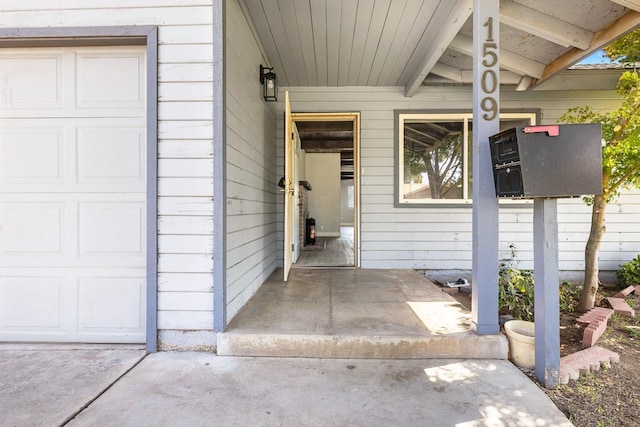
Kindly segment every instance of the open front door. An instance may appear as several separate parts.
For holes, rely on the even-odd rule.
[[[292,258],[295,250],[295,246],[294,239],[298,239],[294,232],[295,210],[297,206],[295,202],[295,184],[297,186],[295,170],[295,142],[293,132],[293,124],[291,116],[291,110],[288,91],[285,94],[285,133],[284,137],[285,145],[285,186],[283,190],[285,199],[284,208],[284,281],[287,281],[290,270],[293,262]]]

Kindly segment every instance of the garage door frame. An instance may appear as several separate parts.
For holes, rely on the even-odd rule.
[[[128,46],[135,45],[146,46],[146,142],[147,164],[146,190],[147,196],[146,217],[146,251],[147,255],[146,266],[146,348],[148,352],[157,352],[157,49],[157,26],[108,26],[106,27],[69,27],[47,28],[12,28],[0,29],[0,48],[33,47],[107,46]]]

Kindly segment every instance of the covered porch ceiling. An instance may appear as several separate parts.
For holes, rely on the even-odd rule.
[[[277,73],[281,86],[404,86],[406,96],[412,96],[422,85],[449,83],[472,83],[472,0],[240,0],[243,9],[264,49],[264,53]],[[516,84],[521,91],[531,88],[577,62],[640,25],[640,0],[500,0],[500,63],[502,84]]]
[[[472,83],[472,18],[473,0],[238,0],[263,49],[263,55],[278,75],[280,87],[403,86],[406,97],[412,96],[423,86],[448,84],[461,85]],[[500,0],[500,79],[502,85],[511,85],[518,90],[530,90],[632,30],[640,25],[640,0]],[[340,152],[342,160],[342,179],[353,179],[353,135],[350,129],[337,129],[334,123],[298,123],[303,148],[308,152]]]

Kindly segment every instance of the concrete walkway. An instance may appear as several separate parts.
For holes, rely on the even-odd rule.
[[[166,352],[149,355],[140,361],[143,351],[136,349],[102,348],[66,349],[62,347],[34,348],[0,345],[0,426],[214,426],[517,426],[567,426],[571,425],[540,389],[507,360],[418,359],[404,360],[325,359],[225,357],[207,353]]]

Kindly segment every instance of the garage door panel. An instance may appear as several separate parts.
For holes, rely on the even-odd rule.
[[[142,343],[146,338],[146,243],[147,196],[145,47],[141,46],[109,47],[88,47],[0,49],[0,340],[25,341]]]
[[[62,332],[62,316],[63,282],[62,278],[41,276],[27,277],[9,277],[0,277],[0,325],[9,330],[17,330],[26,331],[46,329],[49,333]]]
[[[65,226],[66,210],[64,204],[37,203],[0,203],[0,254],[7,255],[32,255],[36,256],[51,255],[63,256],[65,247],[63,233]]]
[[[145,243],[144,239],[145,223],[145,207],[141,204],[89,203],[82,203],[79,208],[79,224],[78,228],[79,244],[79,257],[90,255],[110,256],[116,258],[130,259],[131,255],[145,258]]]
[[[139,127],[133,128],[111,128],[78,128],[77,154],[78,160],[78,183],[106,183],[129,184],[144,186],[146,173],[145,169],[144,128]],[[138,191],[143,191],[143,187],[138,187]]]
[[[63,63],[63,52],[42,53],[26,56],[18,50],[9,50],[4,53],[0,53],[0,79],[3,83],[0,93],[0,109],[63,108],[63,86],[62,71]]]
[[[125,50],[108,54],[82,51],[77,54],[77,99],[79,108],[101,108],[142,107],[144,102],[144,59],[142,54]]]
[[[28,128],[2,128],[0,132],[0,183],[21,183],[28,184],[45,182],[49,184],[63,181],[63,128],[38,129]]]
[[[144,292],[144,278],[108,277],[84,277],[79,280],[78,295],[79,306],[78,317],[79,333],[113,331],[120,333],[139,333],[144,331],[144,315],[141,310]]]

